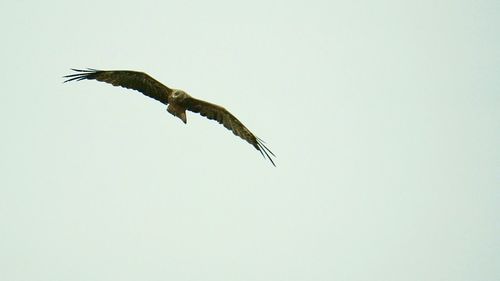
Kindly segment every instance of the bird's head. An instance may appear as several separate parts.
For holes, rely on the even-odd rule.
[[[189,96],[187,93],[182,90],[176,89],[175,88],[170,96],[171,101],[168,102],[181,102]]]

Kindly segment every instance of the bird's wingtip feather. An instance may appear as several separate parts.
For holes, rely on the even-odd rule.
[[[272,165],[276,167],[276,165],[273,160],[271,156],[276,157],[274,153],[264,144],[264,141],[259,138],[256,138],[257,142],[257,148],[264,158],[267,158],[272,164]]]

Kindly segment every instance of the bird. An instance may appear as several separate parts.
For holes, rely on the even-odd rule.
[[[75,73],[63,76],[66,80],[64,82],[87,80],[95,80],[126,88],[138,91],[147,96],[167,105],[167,111],[175,117],[179,118],[183,123],[187,124],[187,119],[186,110],[197,113],[211,120],[214,120],[221,124],[235,135],[246,141],[262,154],[263,157],[268,159],[274,167],[276,166],[272,158],[276,156],[271,150],[267,148],[264,141],[256,136],[245,126],[235,116],[222,106],[195,98],[182,90],[168,87],[163,84],[144,72],[128,70],[99,70],[91,68],[83,69],[77,69],[71,68]]]

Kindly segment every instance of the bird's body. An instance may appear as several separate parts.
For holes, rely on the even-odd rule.
[[[187,119],[186,110],[197,113],[211,120],[215,120],[226,128],[230,130],[237,136],[245,140],[253,146],[266,157],[275,165],[271,157],[275,155],[264,145],[262,140],[253,135],[238,119],[223,107],[204,101],[193,98],[183,90],[170,88],[164,85],[145,73],[141,72],[124,70],[110,71],[106,71],[91,69],[84,70],[72,69],[78,73],[63,76],[68,79],[63,82],[84,80],[85,79],[94,80],[109,83],[115,86],[119,86],[139,91],[145,95],[159,101],[167,106],[167,111],[187,124]]]

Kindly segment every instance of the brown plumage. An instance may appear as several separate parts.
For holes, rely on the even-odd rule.
[[[95,80],[130,89],[136,90],[141,92],[145,95],[159,101],[167,106],[167,111],[180,119],[187,124],[186,110],[192,111],[212,120],[215,120],[236,135],[245,140],[253,146],[275,166],[275,164],[270,156],[275,156],[264,144],[262,140],[258,138],[240,122],[237,118],[224,108],[215,104],[193,98],[184,91],[167,87],[147,74],[142,72],[121,70],[113,71],[106,71],[91,69],[84,70],[76,69],[71,69],[79,73],[67,75],[63,77],[68,79],[63,82],[85,80],[83,79]]]

